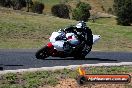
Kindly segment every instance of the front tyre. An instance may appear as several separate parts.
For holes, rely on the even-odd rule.
[[[48,57],[49,57],[48,52],[48,47],[46,46],[37,51],[35,55],[37,59],[44,59]]]

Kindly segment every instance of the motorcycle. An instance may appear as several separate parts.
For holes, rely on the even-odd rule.
[[[57,31],[59,32],[53,32],[49,39],[50,41],[49,43],[36,52],[36,55],[35,55],[37,59],[44,59],[50,56],[55,57],[59,57],[63,58],[70,57],[74,57],[76,59],[84,59],[87,54],[91,51],[92,47],[92,45],[87,45],[85,41],[79,42],[75,39],[76,35],[73,33],[68,33],[64,36],[66,37],[61,37],[63,36],[63,32]],[[72,46],[71,48],[69,45],[68,43],[65,47],[67,48],[68,46],[71,50],[67,52],[64,49],[64,44],[68,42],[67,41],[74,44],[76,46],[74,47]],[[93,33],[93,44],[94,44],[100,39],[100,35],[94,35]],[[60,41],[55,41],[58,39]]]

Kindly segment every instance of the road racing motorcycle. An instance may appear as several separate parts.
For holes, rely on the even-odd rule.
[[[86,41],[79,42],[74,33],[66,33],[64,37],[64,32],[63,32],[59,30],[60,31],[54,32],[53,32],[49,39],[51,41],[46,44],[48,45],[46,45],[37,51],[35,56],[36,56],[37,59],[44,59],[50,56],[55,57],[59,57],[63,58],[70,57],[74,57],[76,59],[84,59],[87,54],[91,51],[92,47],[92,45],[90,45],[86,44]],[[94,44],[100,39],[100,35],[94,35],[93,33],[93,44]],[[68,43],[72,43],[71,44],[76,46],[74,47],[75,46],[69,47],[72,46]],[[67,48],[70,48],[70,51],[67,50]],[[65,48],[64,46],[65,44]]]

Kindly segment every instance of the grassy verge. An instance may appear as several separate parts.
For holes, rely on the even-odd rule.
[[[67,27],[68,26],[72,24],[73,25],[78,22],[73,20],[63,19],[58,18],[56,17],[45,15],[40,15],[29,13],[18,12],[10,11],[11,10],[7,11],[6,10],[2,11],[0,9],[0,48],[39,48],[41,47],[49,41],[48,39],[52,32],[61,28]],[[102,36],[100,41],[93,47],[93,50],[116,51],[132,51],[132,45],[131,47],[132,41],[132,34],[131,25],[130,27],[128,26],[124,27],[122,26],[116,25],[116,22],[114,18],[107,18],[105,19],[97,19],[95,23],[89,22],[87,23],[92,30],[93,32],[93,34],[98,34]]]
[[[13,74],[15,73],[10,73],[3,75],[0,76],[0,88],[35,88],[46,85],[52,86],[56,86],[59,82],[59,80],[64,79],[70,78],[75,79],[78,75],[78,74],[77,70],[71,70],[66,69],[62,70],[50,71],[45,71],[33,72],[19,73]],[[86,68],[87,74],[127,74],[125,73],[131,74],[132,72],[132,66],[115,66],[113,67],[92,67]],[[132,86],[131,82],[130,84],[123,84],[124,87],[122,88],[127,87],[132,87]],[[91,86],[95,84],[89,84]]]

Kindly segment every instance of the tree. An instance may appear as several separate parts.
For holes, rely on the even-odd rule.
[[[32,12],[40,14],[42,14],[45,6],[44,5],[43,3],[36,1],[35,1],[32,6]]]
[[[69,18],[69,7],[67,5],[63,4],[56,4],[58,5],[54,5],[51,9],[52,14],[55,16],[62,18]]]
[[[0,6],[6,7],[10,8],[12,5],[13,4],[11,0],[0,0]]]
[[[88,4],[83,2],[79,2],[76,7],[73,11],[72,16],[74,17],[72,18],[78,21],[80,20],[87,21],[88,21],[88,19],[90,16],[90,12],[89,11],[91,8],[92,7]]]
[[[20,10],[24,7],[26,7],[26,1],[24,0],[12,0],[13,5],[13,9],[16,10]]]
[[[114,0],[114,4],[113,7],[114,5],[114,10],[117,17],[117,23],[120,25],[128,26],[131,25],[132,21],[132,0]]]

